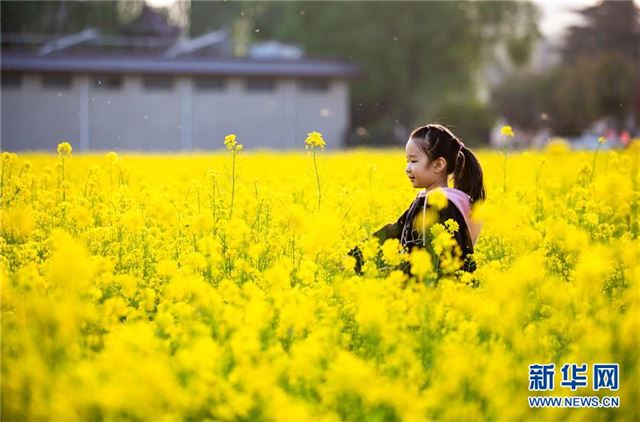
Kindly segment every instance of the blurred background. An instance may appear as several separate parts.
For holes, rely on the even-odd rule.
[[[632,138],[640,136],[640,0],[601,1],[579,0],[488,2],[285,2],[149,0],[123,1],[1,1],[2,48],[1,143],[3,151],[54,150],[59,141],[68,140],[80,151],[120,150],[163,151],[220,149],[225,135],[234,132],[247,149],[286,149],[302,147],[308,131],[322,131],[329,149],[403,145],[411,129],[429,122],[443,122],[471,147],[498,146],[500,126],[510,123],[515,133],[515,148],[542,147],[557,136],[568,140],[574,148],[596,148],[598,136],[608,137],[607,148],[624,148]]]

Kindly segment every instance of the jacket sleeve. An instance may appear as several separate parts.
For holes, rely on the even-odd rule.
[[[374,236],[378,238],[382,245],[387,239],[394,238],[399,239],[402,232],[402,229],[409,210],[406,210],[398,219],[396,222],[387,224],[372,234]],[[354,270],[358,275],[362,275],[361,267],[364,263],[364,259],[361,251],[357,245],[349,251],[348,255],[354,257],[356,260]]]
[[[388,224],[383,227],[372,234],[379,239],[381,244],[388,239],[394,238],[399,239],[401,235],[404,224],[409,210],[406,210],[398,219],[396,222]]]

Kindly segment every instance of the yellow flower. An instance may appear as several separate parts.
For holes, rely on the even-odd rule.
[[[6,163],[8,164],[9,163],[18,157],[17,156],[15,153],[6,152],[6,151],[2,153],[2,160],[3,164]]]
[[[62,141],[64,142],[59,143],[57,147],[57,151],[60,156],[66,156],[70,155],[72,151],[72,147],[70,143],[66,141]]]
[[[218,176],[218,174],[216,170],[212,169],[208,169],[206,175],[207,173],[207,177],[211,179],[216,179]]]
[[[409,261],[411,265],[411,273],[420,277],[422,277],[429,273],[433,271],[433,266],[431,261],[431,257],[427,251],[421,248],[414,248],[409,256]]]
[[[224,141],[225,147],[230,150],[234,149],[236,145],[236,135],[234,134],[228,134],[230,135],[226,135]]]
[[[544,151],[553,154],[560,154],[570,152],[571,148],[569,142],[565,139],[559,137],[555,137],[550,139],[546,146],[545,145]]]
[[[36,214],[31,208],[21,207],[10,207],[0,210],[0,232],[5,236],[22,238],[27,237],[36,229]]]
[[[512,128],[510,125],[505,125],[501,128],[500,133],[503,136],[513,137],[514,135]]]
[[[354,268],[356,264],[356,260],[354,257],[350,256],[344,256],[341,263],[343,268],[348,271],[350,271]]]
[[[603,137],[605,136],[600,136],[599,138],[598,136],[598,141],[601,145],[607,142],[607,138]]]
[[[323,138],[321,133],[314,131],[309,133],[305,141],[305,149],[308,149],[319,148],[323,150],[326,144]]]
[[[437,188],[427,193],[427,203],[432,206],[439,210],[446,208],[448,204],[448,200],[446,194],[441,188]]]
[[[111,163],[115,162],[118,158],[117,153],[113,151],[109,151],[106,155],[107,160]]]
[[[459,229],[459,225],[455,220],[451,219],[447,219],[444,224],[446,229],[449,233],[454,233],[458,231]]]
[[[384,260],[390,265],[395,266],[400,264],[403,258],[401,255],[402,250],[402,246],[398,239],[393,238],[391,239],[387,239],[383,244],[381,248],[383,255]]]

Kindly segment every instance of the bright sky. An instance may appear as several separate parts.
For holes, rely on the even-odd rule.
[[[167,6],[172,4],[177,0],[145,0],[145,2],[149,5],[153,7],[157,7],[158,8]]]
[[[539,25],[541,31],[544,36],[552,38],[562,35],[563,30],[569,26],[582,23],[579,15],[572,11],[598,4],[598,0],[533,0],[540,10],[542,15]]]
[[[598,4],[599,0],[532,0],[540,9],[542,13],[542,17],[540,23],[540,28],[543,35],[553,38],[562,35],[562,31],[568,26],[581,23],[580,17],[571,11]],[[175,2],[177,0],[146,0],[146,3],[154,7],[165,7]],[[640,7],[640,0],[633,1]]]

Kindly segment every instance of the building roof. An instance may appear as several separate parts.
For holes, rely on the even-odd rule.
[[[226,28],[189,38],[179,35],[179,27],[168,23],[166,17],[149,7],[144,6],[139,16],[121,29],[120,34],[102,34],[94,28],[88,28],[76,34],[68,34],[55,38],[42,34],[2,34],[1,71],[36,72],[157,74],[287,77],[353,78],[361,74],[360,68],[352,63],[329,59],[307,59],[301,47],[270,41],[252,45],[248,56],[238,57],[232,54],[231,38]]]
[[[130,73],[153,74],[194,75],[260,76],[271,77],[298,77],[355,78],[361,74],[360,68],[356,65],[336,60],[315,60],[311,59],[291,60],[219,58],[199,58],[195,57],[179,58],[116,56],[40,56],[6,53],[1,56],[1,71],[44,72],[92,73]]]

